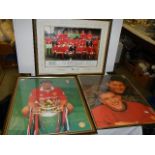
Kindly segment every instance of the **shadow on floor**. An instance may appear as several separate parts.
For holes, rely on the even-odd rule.
[[[2,69],[1,71],[0,86],[0,101],[4,99],[9,95],[13,93],[15,86],[18,75],[19,77],[18,69],[16,68],[8,68],[6,69]]]
[[[0,68],[0,131],[1,133],[4,126],[5,121],[8,109],[11,97],[11,96],[13,93],[15,86],[17,78],[19,75],[17,67],[13,67],[15,68],[11,68],[3,69],[5,68]]]
[[[2,133],[4,126],[5,122],[9,107],[11,98],[11,95],[8,96],[4,99],[1,101],[0,102],[0,129],[1,133]]]

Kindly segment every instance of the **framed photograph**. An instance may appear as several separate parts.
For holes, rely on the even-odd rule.
[[[18,78],[16,87],[9,111],[6,125],[4,130],[4,134],[13,135],[32,135],[53,134],[80,134],[95,133],[95,127],[89,112],[81,94],[75,77],[55,77],[51,78],[43,77],[22,77]]]
[[[86,20],[47,20],[35,20],[34,24],[36,29],[36,44],[37,48],[36,52],[37,72],[38,75],[61,74],[78,74],[103,73],[104,66],[106,57],[106,52],[108,41],[109,31],[110,25],[110,21]]]
[[[137,90],[133,85],[125,76],[115,75],[108,75],[104,76],[100,75],[79,75],[78,78],[80,82],[83,92],[91,113],[95,123],[97,129],[110,128],[126,126],[138,125],[147,124],[154,124],[155,122],[155,111],[152,109],[144,98]]]

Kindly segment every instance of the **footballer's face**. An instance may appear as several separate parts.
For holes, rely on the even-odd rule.
[[[44,90],[50,90],[52,86],[53,85],[49,82],[46,82],[42,83],[42,86]]]
[[[126,88],[125,84],[123,82],[119,81],[112,80],[114,81],[109,81],[108,86],[110,90],[111,91],[117,94],[123,94],[125,92]]]
[[[118,111],[123,109],[124,107],[122,100],[122,97],[119,95],[115,95],[114,93],[110,92],[107,92],[100,94],[99,98],[101,103],[110,107],[113,109],[118,110]]]

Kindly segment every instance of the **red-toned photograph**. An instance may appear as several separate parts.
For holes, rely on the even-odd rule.
[[[45,40],[45,50],[46,48],[45,56],[47,60],[65,60],[69,59],[80,60],[97,60],[99,51],[99,46],[101,33],[101,29],[95,29],[79,28],[61,27],[57,27],[45,26],[44,30]]]
[[[143,97],[135,88],[124,76],[110,75],[103,76],[99,75],[94,75],[90,76],[84,75],[85,76],[80,75],[79,78],[84,94],[90,110],[93,118],[96,125],[97,129],[107,128],[111,128],[125,126],[138,125],[147,124],[151,124],[155,123],[155,112]]]

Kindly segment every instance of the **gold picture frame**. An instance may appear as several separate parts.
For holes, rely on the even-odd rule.
[[[72,76],[62,76],[60,77],[56,76],[54,77],[20,77],[17,79],[16,86],[14,93],[10,106],[3,134],[15,135],[38,134],[89,134],[96,133],[96,129],[93,122],[83,96],[82,95],[79,86],[77,82],[76,77]],[[65,105],[67,111],[65,112],[61,108],[56,111],[51,111],[49,105],[45,107],[46,106],[40,106],[40,104],[45,105],[42,100],[48,99],[46,100],[56,101],[55,99],[56,95],[57,97],[57,109],[59,104],[58,103],[63,103],[59,101],[64,101],[64,97],[68,99]],[[42,89],[44,84],[51,83],[52,87],[50,88],[52,92],[53,96],[47,91],[44,92]],[[35,106],[37,99],[39,102],[39,109]],[[29,109],[28,113],[25,113],[25,107],[28,107]],[[72,107],[70,112],[68,105]],[[29,104],[29,103],[33,101],[33,104]],[[31,113],[31,108],[33,109]],[[34,100],[35,97],[35,102]],[[52,105],[51,108],[52,110]]]

